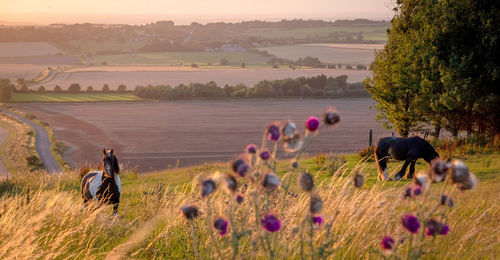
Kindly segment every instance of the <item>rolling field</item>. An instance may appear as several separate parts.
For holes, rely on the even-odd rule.
[[[331,99],[327,100],[307,99],[295,100],[239,100],[111,103],[75,104],[13,104],[16,109],[35,115],[41,120],[49,123],[58,138],[70,147],[65,159],[73,166],[78,166],[86,162],[98,162],[103,147],[113,147],[123,162],[131,166],[137,165],[141,172],[164,169],[176,165],[178,159],[180,166],[199,164],[208,161],[227,161],[243,151],[248,142],[258,143],[267,124],[274,121],[290,119],[296,121],[298,128],[303,129],[303,122],[311,115],[321,116],[324,109],[329,106],[335,106],[341,115],[342,121],[338,128],[324,131],[309,150],[315,152],[355,152],[368,146],[368,132],[371,127],[374,131],[374,141],[379,137],[391,135],[391,131],[386,130],[374,120],[376,112],[369,108],[372,104],[371,99]]]
[[[373,62],[374,58],[375,50],[379,50],[383,48],[383,45],[369,44],[363,45],[365,44],[302,44],[298,45],[270,46],[272,47],[258,48],[261,50],[265,50],[279,57],[294,60],[304,57],[309,56],[318,58],[322,62],[338,64],[346,64],[355,65],[359,64],[368,65]]]
[[[15,82],[18,78],[31,79],[35,78],[40,75],[41,72],[52,65],[29,64],[0,64],[0,78],[7,78],[11,80],[11,82]]]
[[[387,27],[383,26],[336,26],[334,27],[314,27],[294,29],[280,28],[260,28],[252,29],[248,30],[243,33],[236,34],[236,35],[255,36],[269,38],[294,37],[300,39],[302,39],[314,36],[327,36],[333,33],[338,33],[340,36],[343,33],[361,33],[364,40],[387,41],[386,31]]]
[[[62,52],[56,48],[52,45],[46,42],[5,42],[0,44],[0,57],[17,57],[36,56],[55,55]]]
[[[241,67],[241,63],[244,62],[247,67],[270,67],[270,65],[265,63],[270,59],[259,54],[243,52],[222,52],[218,51],[216,52],[165,52],[143,53],[122,54],[112,55],[100,55],[92,57],[92,62],[97,65],[106,62],[110,65],[161,65],[174,66],[185,65],[189,66],[194,63],[201,67],[212,67],[219,64],[222,58],[228,59],[230,65],[225,67]]]
[[[115,101],[130,101],[139,100],[139,98],[135,96],[131,93],[81,93],[77,94],[65,93],[13,93],[11,101],[14,102],[92,102]]]
[[[347,70],[325,69],[302,69],[298,70],[286,69],[236,69],[204,70],[200,69],[196,70],[192,69],[182,70],[167,67],[165,71],[158,70],[152,71],[142,71],[140,66],[133,70],[127,65],[121,72],[119,67],[112,66],[112,71],[108,71],[103,67],[97,71],[93,71],[86,69],[81,71],[63,72],[59,73],[51,80],[42,84],[46,89],[51,90],[57,85],[61,86],[63,89],[67,89],[72,83],[78,83],[82,86],[92,86],[99,91],[104,84],[108,84],[111,89],[115,89],[121,84],[127,85],[128,89],[132,90],[139,85],[157,85],[161,84],[175,86],[181,84],[214,82],[223,87],[225,84],[234,85],[242,83],[251,87],[262,80],[275,80],[279,79],[316,76],[322,74],[335,77],[342,75],[349,75],[348,82],[361,82],[367,77],[371,75],[371,71],[365,70]],[[32,87],[35,91],[38,87],[38,85]]]

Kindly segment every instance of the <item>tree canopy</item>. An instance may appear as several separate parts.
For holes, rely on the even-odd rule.
[[[388,41],[383,50],[376,53],[373,70],[373,79],[364,80],[364,85],[377,103],[376,108],[381,112],[377,117],[391,124],[401,136],[407,136],[410,132],[424,128],[433,127],[437,137],[442,127],[447,129],[456,137],[460,131],[465,131],[469,134],[500,134],[500,90],[499,86],[500,72],[499,42],[500,30],[500,14],[498,1],[452,0],[398,0],[394,9],[396,13],[391,22],[392,28],[388,30]]]

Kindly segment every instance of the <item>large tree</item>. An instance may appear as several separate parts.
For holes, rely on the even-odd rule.
[[[461,129],[470,134],[474,132],[494,134],[500,132],[499,110],[500,98],[498,85],[500,77],[499,37],[500,33],[500,14],[497,1],[451,0],[402,0],[396,2],[395,15],[391,22],[393,27],[388,31],[388,41],[384,49],[376,54],[372,79],[365,80],[364,85],[377,103],[377,107],[381,112],[378,118],[386,118],[403,137],[422,123],[433,126],[437,137],[442,126],[456,136]]]

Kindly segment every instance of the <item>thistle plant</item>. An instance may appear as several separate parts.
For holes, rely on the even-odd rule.
[[[313,115],[304,122],[305,130],[303,134],[299,133],[295,123],[291,121],[273,122],[265,128],[261,145],[249,144],[245,149],[245,153],[230,163],[232,173],[224,173],[217,172],[200,183],[200,197],[205,203],[202,209],[203,217],[208,224],[206,228],[209,233],[213,251],[218,258],[225,258],[231,255],[232,259],[237,258],[242,240],[249,241],[254,246],[255,256],[265,256],[270,259],[276,258],[279,250],[277,242],[284,225],[289,224],[289,221],[283,221],[283,213],[287,198],[290,196],[288,176],[294,172],[304,171],[299,178],[299,184],[309,195],[310,206],[304,212],[304,217],[297,228],[300,229],[301,239],[306,240],[304,233],[308,233],[309,254],[312,259],[318,254],[322,255],[314,244],[315,231],[323,227],[324,221],[320,214],[323,206],[323,202],[319,193],[314,190],[314,181],[312,176],[299,167],[299,159],[323,127],[334,126],[340,121],[339,115],[332,109],[328,109],[323,115],[323,121]],[[281,146],[286,153],[295,154],[290,166],[290,170],[281,180],[277,173],[277,155]],[[227,208],[222,212],[214,212],[210,202],[221,184],[227,192],[225,197]],[[181,208],[192,228],[195,256],[198,257],[195,229],[195,217],[185,213],[188,206]],[[247,218],[253,218],[254,226],[245,225]],[[230,241],[221,240],[226,234],[230,237]],[[245,215],[237,213],[245,211]],[[281,208],[277,201],[282,203]],[[302,252],[301,257],[306,257]]]
[[[380,245],[383,251],[378,253],[385,259],[401,259],[404,255],[408,259],[418,259],[430,252],[427,245],[434,243],[440,243],[435,241],[439,237],[448,235],[452,231],[451,227],[447,224],[447,216],[449,209],[455,205],[452,199],[452,194],[458,190],[463,192],[472,189],[476,186],[477,182],[475,175],[471,173],[463,162],[457,160],[450,162],[446,162],[440,159],[437,159],[432,162],[428,172],[421,172],[416,175],[413,183],[406,187],[404,192],[402,198],[407,201],[407,213],[401,217],[401,226],[403,231],[399,234],[400,240],[394,238],[397,236],[386,235],[382,237]],[[430,186],[440,182],[444,182],[442,187],[438,193],[431,192]],[[424,207],[424,203],[433,207]],[[449,188],[449,184],[454,185]]]

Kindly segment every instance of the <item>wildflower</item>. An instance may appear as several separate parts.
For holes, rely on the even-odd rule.
[[[451,165],[451,177],[452,183],[462,183],[466,182],[469,178],[469,171],[466,165],[462,162],[458,160],[454,160]]]
[[[271,154],[267,151],[264,151],[260,153],[260,155],[261,159],[265,160],[269,159],[270,155]]]
[[[430,172],[430,176],[432,180],[432,182],[437,183],[444,181],[446,177],[448,171],[450,167],[450,165],[441,159],[436,159],[431,162]]]
[[[184,215],[187,218],[185,219],[191,220],[197,217],[198,215],[198,209],[196,206],[192,205],[186,205],[182,207],[181,206],[181,210]]]
[[[249,144],[248,146],[247,144],[246,151],[251,154],[255,154],[257,150],[256,145],[252,144]]]
[[[303,145],[303,141],[301,138],[300,134],[296,133],[293,137],[290,137],[284,138],[284,141],[283,145],[285,152],[295,152],[299,150],[302,146]]]
[[[239,193],[236,197],[236,202],[239,204],[243,203],[244,199],[244,197],[240,194]]]
[[[325,124],[329,125],[333,125],[337,124],[340,120],[340,117],[336,112],[335,113],[333,108],[329,108],[323,115],[323,120]]]
[[[312,116],[306,121],[305,125],[307,129],[308,130],[312,132],[316,131],[318,128],[320,124],[319,118]]]
[[[311,191],[314,187],[314,181],[312,176],[308,173],[306,172],[302,172],[304,173],[301,173],[298,180],[299,180],[299,186],[305,191]]]
[[[295,123],[288,121],[283,127],[281,131],[284,137],[293,137],[295,135],[296,131],[296,127]]]
[[[297,161],[296,161],[292,163],[292,167],[294,168],[298,168],[299,165]]]
[[[448,195],[443,194],[441,197],[441,205],[448,205],[449,207],[453,207],[454,205],[454,203],[452,199],[447,196]]]
[[[319,213],[322,209],[323,205],[323,201],[322,200],[319,196],[315,195],[316,196],[312,196],[310,200],[310,212],[313,214]]]
[[[226,174],[224,178],[224,181],[226,189],[231,192],[235,192],[237,189],[237,181],[235,177],[229,174]]]
[[[239,175],[239,176],[244,177],[250,168],[243,159],[238,159],[233,162],[232,167],[233,171]]]
[[[362,187],[364,184],[364,176],[362,174],[358,173],[356,173],[356,175],[354,177],[354,186],[358,188]]]
[[[412,195],[415,196],[419,196],[422,192],[421,186],[417,185],[415,185],[414,187],[413,185],[412,191]]]
[[[321,226],[324,222],[323,218],[320,216],[313,216],[312,219],[312,223],[318,226]]]
[[[214,228],[219,231],[219,235],[224,236],[227,232],[228,225],[228,221],[223,218],[219,218],[214,221]]]
[[[281,228],[281,222],[275,215],[271,214],[267,214],[261,220],[261,224],[265,230],[269,231],[270,232],[275,232],[280,230]]]
[[[273,173],[268,173],[267,175],[266,173],[263,179],[262,186],[269,191],[273,191],[274,190],[280,185],[280,181],[278,177]]]
[[[201,196],[204,197],[208,196],[209,195],[215,191],[216,186],[214,181],[210,179],[206,179],[208,180],[204,180],[201,184]]]
[[[473,189],[477,184],[477,179],[475,175],[471,173],[469,173],[469,177],[465,182],[458,184],[458,188],[461,190],[466,190]]]
[[[418,231],[420,227],[420,223],[417,217],[413,215],[409,214],[406,214],[402,219],[402,224],[406,230],[407,229],[410,233],[416,234]]]
[[[441,235],[447,235],[449,233],[450,229],[448,225],[444,224],[443,225],[439,233]]]
[[[421,187],[424,191],[428,189],[430,184],[429,179],[426,173],[421,172],[416,175],[414,180],[415,184]]]
[[[426,225],[426,235],[429,236],[434,236],[438,234],[441,235],[447,235],[449,231],[449,226],[445,224],[434,219],[432,219],[428,221]]]
[[[389,236],[384,236],[382,239],[381,244],[382,248],[384,248],[386,250],[392,250],[393,247],[395,242],[393,238]]]
[[[279,139],[280,135],[280,130],[278,126],[280,124],[276,123],[272,123],[274,124],[269,125],[267,129],[267,138],[272,141],[276,141]]]

